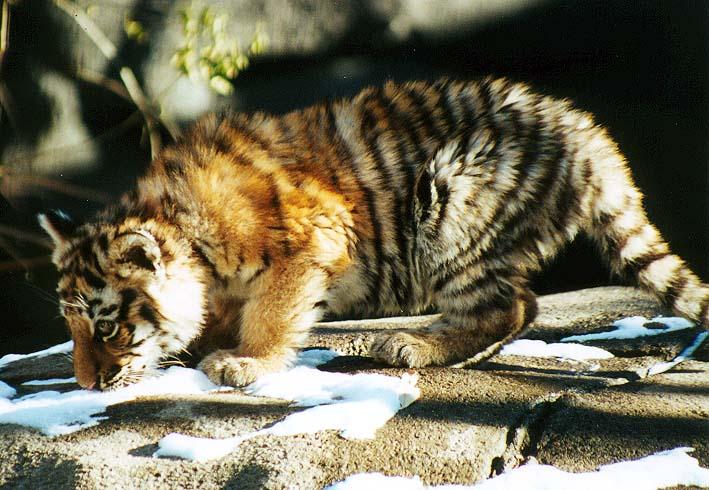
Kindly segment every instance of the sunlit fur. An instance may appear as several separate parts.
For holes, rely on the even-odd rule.
[[[649,290],[677,313],[708,325],[709,289],[671,252],[654,226],[648,221],[624,159],[606,131],[569,103],[533,93],[527,86],[491,78],[476,82],[419,82],[365,89],[351,100],[328,102],[281,116],[263,114],[210,116],[195,125],[178,143],[162,151],[133,191],[88,223],[76,228],[64,215],[49,214],[40,218],[56,245],[53,259],[61,274],[58,290],[75,345],[74,362],[79,383],[104,389],[132,381],[185,349],[204,358],[200,366],[214,382],[243,386],[261,375],[287,366],[311,326],[326,312],[374,315],[416,313],[435,306],[444,314],[439,322],[423,330],[383,334],[371,344],[372,356],[389,364],[411,366],[442,365],[487,356],[529,324],[536,315],[536,302],[527,279],[580,232],[594,238],[613,271]]]

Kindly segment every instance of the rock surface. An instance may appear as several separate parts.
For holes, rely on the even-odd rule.
[[[617,357],[597,361],[570,362],[556,359],[498,355],[473,369],[418,369],[421,399],[399,413],[377,432],[375,440],[350,441],[332,432],[286,437],[262,436],[246,442],[224,458],[201,463],[180,460],[151,458],[159,439],[170,432],[222,438],[259,429],[298,410],[282,401],[251,397],[239,392],[173,397],[151,397],[109,407],[103,423],[71,434],[49,438],[29,428],[0,424],[0,487],[14,488],[320,488],[359,472],[382,472],[389,475],[420,476],[426,484],[473,483],[519,465],[531,457],[569,471],[587,471],[608,463],[637,458],[665,449],[689,445],[702,466],[709,467],[709,358],[706,347],[700,348],[692,359],[662,374],[646,376],[648,366],[674,358],[699,332],[697,328],[642,339],[588,342],[613,352]],[[600,288],[540,297],[540,315],[524,337],[554,342],[567,335],[606,329],[615,319],[635,315],[651,317],[663,312],[659,305],[639,291],[628,288]],[[408,328],[431,321],[429,317],[323,323],[316,326],[309,345],[332,347],[344,354],[320,369],[348,372],[373,371],[400,376],[405,370],[381,367],[364,355],[368,338],[382,329]],[[16,387],[23,381],[38,378],[59,378],[71,375],[66,356],[21,360],[0,369],[0,378]]]

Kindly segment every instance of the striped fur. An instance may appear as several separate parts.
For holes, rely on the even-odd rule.
[[[62,274],[58,288],[74,340],[77,378],[85,386],[111,387],[158,365],[161,360],[184,349],[206,356],[199,366],[215,381],[239,386],[287,365],[310,328],[324,313],[394,314],[417,313],[434,306],[444,314],[439,322],[423,330],[383,334],[371,344],[372,356],[389,364],[411,366],[442,365],[489,354],[528,325],[536,316],[536,302],[527,280],[581,231],[596,240],[613,270],[656,294],[673,311],[705,325],[709,324],[709,290],[669,248],[647,218],[623,157],[606,131],[567,102],[539,95],[524,85],[490,78],[477,82],[389,83],[382,88],[367,88],[351,100],[329,102],[278,117],[263,114],[208,116],[155,160],[135,190],[87,224],[74,228],[62,216],[48,215],[40,219],[56,243],[54,261]]]

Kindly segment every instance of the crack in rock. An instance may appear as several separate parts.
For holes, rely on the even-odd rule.
[[[535,402],[530,408],[509,430],[507,434],[506,447],[502,454],[491,461],[490,477],[496,476],[519,466],[536,454],[537,445],[542,435],[546,421],[560,408],[568,394],[562,393],[552,393]]]

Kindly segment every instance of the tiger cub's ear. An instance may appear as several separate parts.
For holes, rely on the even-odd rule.
[[[117,236],[112,243],[109,254],[113,259],[118,267],[117,272],[121,275],[126,276],[133,271],[140,270],[146,270],[152,272],[158,272],[162,270],[162,255],[160,247],[155,238],[151,233],[145,230],[138,230],[123,233]]]
[[[74,233],[78,225],[75,221],[70,218],[67,214],[59,210],[51,210],[46,213],[37,215],[40,226],[50,235],[56,249],[64,244]]]

